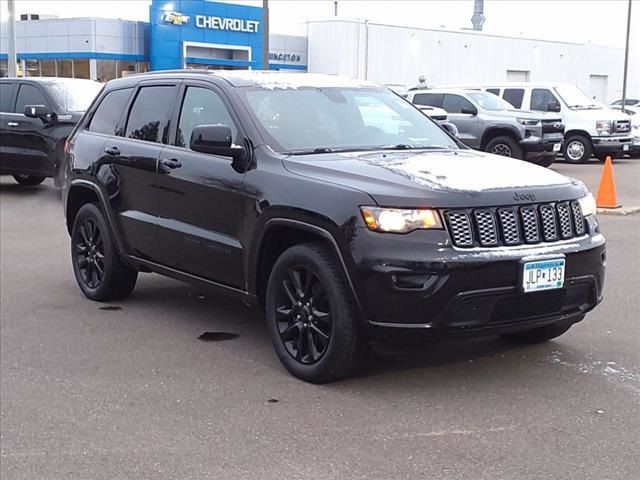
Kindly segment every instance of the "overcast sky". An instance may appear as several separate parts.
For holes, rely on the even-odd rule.
[[[620,47],[624,47],[628,0],[486,0],[484,31],[488,33],[584,43],[589,42]],[[339,16],[363,18],[375,22],[419,27],[457,29],[471,27],[470,19],[473,13],[473,0],[415,0],[411,1],[395,0],[339,0],[338,5]],[[85,17],[89,16],[143,20],[148,20],[150,0],[15,0],[17,13],[30,13],[53,14],[62,17]],[[304,21],[333,16],[334,4],[333,0],[270,0],[270,24],[272,33],[305,34]],[[631,46],[640,45],[640,0],[633,0]],[[7,0],[0,0],[0,16],[5,21],[7,14]],[[261,6],[262,0],[230,2]],[[629,61],[640,61],[639,57]]]

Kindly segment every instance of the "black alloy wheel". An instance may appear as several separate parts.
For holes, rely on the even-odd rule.
[[[78,285],[86,297],[98,301],[105,301],[122,299],[129,295],[135,286],[138,272],[130,266],[124,263],[113,241],[103,213],[97,205],[88,202],[80,208],[74,220],[71,235],[71,253],[74,275]]]
[[[333,324],[330,305],[326,292],[318,275],[309,268],[303,265],[297,265],[288,269],[286,277],[281,282],[276,301],[276,316],[279,335],[286,350],[297,362],[308,365],[318,362],[327,351],[331,337]]]
[[[367,351],[367,341],[360,324],[361,320],[344,270],[336,254],[329,246],[319,242],[294,245],[283,252],[272,267],[265,290],[265,306],[268,330],[276,353],[283,366],[293,375],[303,380],[314,383],[325,383],[334,381],[353,375],[362,363]]]
[[[102,234],[94,219],[86,218],[78,226],[79,238],[74,247],[77,253],[75,258],[82,279],[89,288],[94,289],[98,288],[103,281],[105,270],[105,264],[104,243]]]

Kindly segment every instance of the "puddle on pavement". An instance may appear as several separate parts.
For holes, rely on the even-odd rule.
[[[107,311],[117,311],[122,310],[122,307],[118,306],[102,306],[104,307],[99,307],[100,310]]]
[[[203,341],[222,341],[235,339],[239,337],[239,335],[235,333],[227,332],[204,332],[197,338]]]

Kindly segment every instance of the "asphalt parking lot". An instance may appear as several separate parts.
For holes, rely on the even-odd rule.
[[[105,305],[84,300],[73,279],[59,194],[48,181],[41,187],[23,188],[4,176],[0,182],[0,395],[1,478],[6,479],[341,479],[413,479],[528,480],[551,479],[638,480],[640,469],[640,300],[640,215],[600,217],[602,228],[608,239],[608,264],[605,300],[601,306],[559,339],[539,346],[515,347],[496,338],[408,348],[388,348],[374,356],[360,377],[324,386],[307,385],[286,373],[273,352],[260,313],[224,297],[154,275],[142,275],[134,294],[126,301]],[[640,160],[616,163],[619,197],[640,206]],[[584,179],[591,186],[599,179],[599,165],[556,165],[557,171]],[[223,341],[204,342],[198,338],[203,332],[225,332],[239,335]]]

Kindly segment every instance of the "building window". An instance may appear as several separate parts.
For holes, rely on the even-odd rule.
[[[73,78],[73,61],[70,59],[56,59],[57,65],[57,76],[60,77]]]
[[[130,74],[136,73],[136,66],[137,68],[136,62],[130,61],[118,60],[117,64],[118,66],[118,78],[123,77]]]
[[[25,59],[25,75],[23,76],[30,77],[37,77],[41,76],[40,73],[40,64],[39,60],[35,59]]]
[[[0,77],[7,77],[8,75],[8,60],[1,60],[0,58]]]
[[[48,60],[42,59],[44,60],[40,60],[40,68],[41,76],[46,77],[57,77],[56,68],[56,60]]]
[[[96,60],[97,68],[97,80],[104,82],[117,78],[117,64],[116,60],[99,59]]]
[[[74,59],[73,62],[74,78],[89,79],[90,77],[90,72],[89,59]]]

